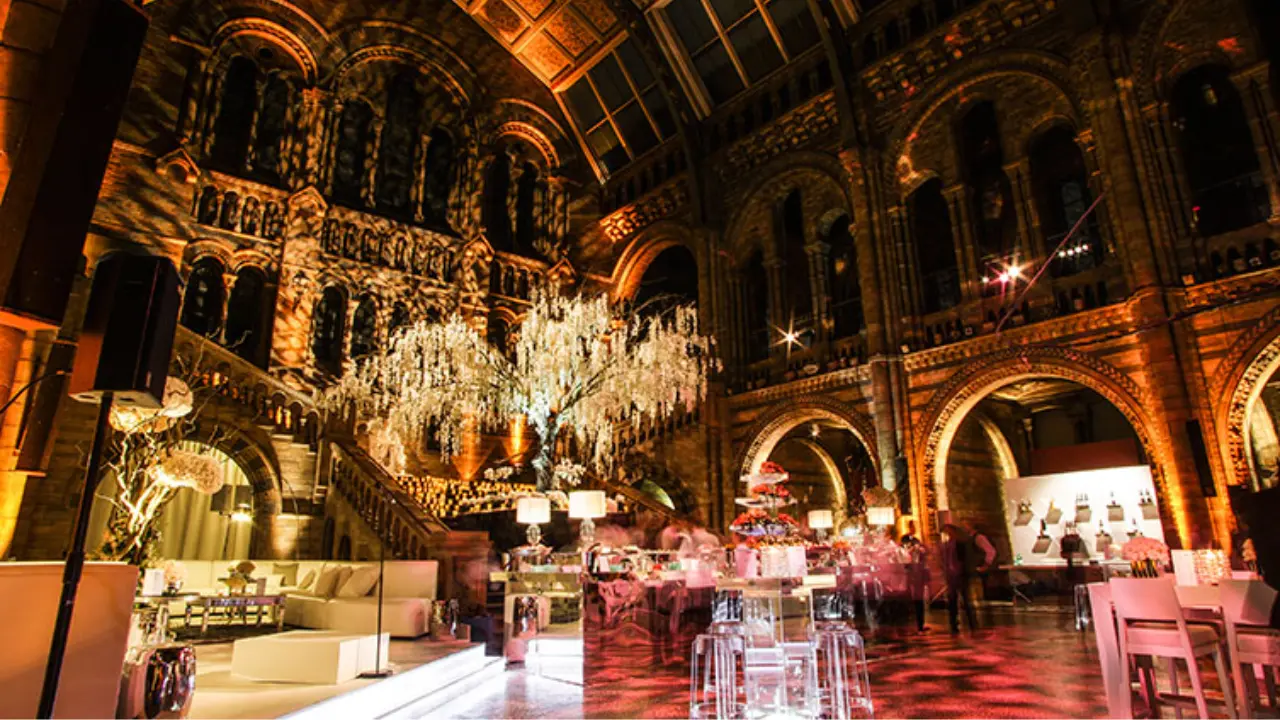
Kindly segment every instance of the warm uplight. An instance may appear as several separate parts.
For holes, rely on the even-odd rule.
[[[231,522],[240,524],[252,522],[252,516],[247,507],[241,506],[230,515]]]

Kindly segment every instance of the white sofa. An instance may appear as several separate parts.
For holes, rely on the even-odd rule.
[[[327,567],[378,567],[376,562],[252,560],[256,567],[253,577],[267,579],[266,592],[285,594],[285,624],[311,629],[329,630],[358,634],[371,634],[377,631],[378,591],[376,586],[367,596],[352,598],[318,597],[311,590]],[[431,606],[437,595],[438,562],[433,560],[386,561],[383,576],[382,629],[394,637],[415,638],[430,631]],[[182,591],[215,593],[226,588],[217,579],[227,575],[227,569],[239,561],[181,561],[188,571]],[[297,563],[296,578],[290,578],[276,571]],[[298,587],[311,572],[311,581],[306,588]]]

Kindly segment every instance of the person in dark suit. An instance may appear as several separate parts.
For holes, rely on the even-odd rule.
[[[970,630],[977,630],[976,615],[970,593],[970,587],[973,569],[979,561],[974,556],[976,549],[973,544],[971,535],[961,527],[948,523],[941,528],[943,539],[941,547],[941,561],[947,592],[950,629],[954,633],[959,631],[959,606],[963,604],[966,621]]]

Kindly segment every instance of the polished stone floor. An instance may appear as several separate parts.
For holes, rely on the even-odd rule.
[[[892,628],[876,634],[869,644],[869,668],[878,718],[978,718],[1105,717],[1106,709],[1092,632],[1079,633],[1070,627],[1070,614],[1040,610],[995,609],[988,612],[983,630],[952,635],[945,631],[945,617],[933,616],[933,631],[923,634]],[[687,718],[688,668],[680,663],[628,682],[584,682],[580,657],[547,657],[527,667],[507,671],[500,682],[494,682],[436,711],[436,717],[471,718],[517,717],[522,718]]]

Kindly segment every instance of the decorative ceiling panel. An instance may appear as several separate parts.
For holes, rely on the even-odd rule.
[[[503,0],[489,0],[484,5],[481,12],[488,21],[489,25],[498,35],[503,40],[509,42],[514,41],[525,28],[526,23],[516,11]]]
[[[565,9],[558,13],[546,26],[546,31],[571,55],[577,58],[584,54],[596,41],[595,35],[587,29],[586,24],[569,10]]]
[[[570,79],[577,77],[604,47],[612,43],[622,31],[622,25],[610,9],[608,0],[456,0],[483,28],[551,88],[561,91]]]
[[[540,18],[546,10],[554,4],[554,0],[517,0],[518,4],[525,12],[530,17],[536,20]]]
[[[520,59],[541,78],[545,79],[557,77],[567,68],[571,66],[571,58],[553,42],[544,35],[539,34],[527,43],[524,50],[519,55]]]

